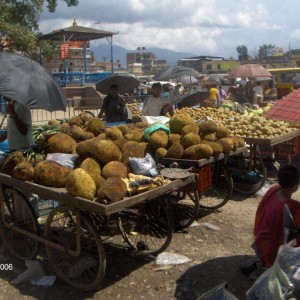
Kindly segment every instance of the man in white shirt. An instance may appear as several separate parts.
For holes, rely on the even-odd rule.
[[[257,84],[256,85],[253,89],[254,96],[253,99],[254,97],[253,101],[255,105],[256,104],[262,102],[263,98],[263,87],[261,86],[259,81],[255,83]]]
[[[144,105],[142,111],[142,115],[149,116],[159,116],[163,115],[164,117],[168,112],[171,116],[174,114],[172,106],[167,98],[163,98],[161,95],[162,91],[162,87],[160,83],[158,82],[157,82],[152,85],[152,90],[153,94],[152,95],[147,97],[144,103]]]

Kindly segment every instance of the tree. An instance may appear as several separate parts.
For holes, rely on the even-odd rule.
[[[39,28],[38,24],[40,16],[43,10],[44,3],[48,3],[47,8],[50,12],[54,12],[57,5],[57,0],[8,0],[0,2],[0,49],[6,49],[12,51],[19,51],[25,53],[32,58],[36,58],[37,43],[38,41],[37,37]],[[80,2],[77,0],[62,0],[69,6],[76,6]]]
[[[238,53],[238,58],[240,61],[243,60],[247,60],[248,58],[248,50],[246,46],[244,45],[238,45],[236,49]]]
[[[275,45],[269,44],[264,44],[260,46],[258,52],[258,56],[261,60],[261,58],[266,58],[264,57],[268,56],[268,54],[270,50],[270,49],[274,49],[275,47]]]

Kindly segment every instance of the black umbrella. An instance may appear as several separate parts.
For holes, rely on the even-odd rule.
[[[140,82],[139,80],[134,77],[127,75],[122,75],[112,74],[99,81],[96,85],[96,90],[99,91],[104,94],[108,94],[110,86],[115,84],[118,86],[118,90],[120,94],[126,93],[132,91],[139,86]]]
[[[37,62],[24,56],[14,53],[4,52],[0,52],[0,95],[10,98],[28,107],[44,109],[48,111],[66,110],[67,101],[59,84],[53,76],[43,67]]]
[[[171,67],[158,74],[157,74],[152,78],[155,80],[162,81],[183,76],[197,76],[198,74],[199,73],[195,70],[191,68],[183,66],[173,66],[175,67]]]

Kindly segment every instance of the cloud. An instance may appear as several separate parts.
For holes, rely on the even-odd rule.
[[[113,38],[115,43],[129,50],[133,50],[140,46],[149,47],[157,47],[180,51],[196,53],[200,55],[237,56],[236,45],[246,45],[249,51],[256,48],[263,44],[272,43],[279,47],[286,47],[290,41],[295,47],[300,44],[300,35],[298,27],[298,12],[300,8],[300,2],[294,2],[292,7],[285,4],[280,0],[266,0],[262,2],[257,0],[242,0],[238,1],[232,0],[146,0],[130,0],[126,1],[116,0],[105,1],[93,0],[80,0],[78,7],[67,7],[64,1],[59,1],[56,12],[52,14],[46,11],[42,15],[40,21],[40,29],[44,34],[56,29],[72,26],[73,18],[77,18],[78,25],[96,28],[120,33]]]

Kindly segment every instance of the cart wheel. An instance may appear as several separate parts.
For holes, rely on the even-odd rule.
[[[23,260],[30,260],[35,258],[39,250],[39,242],[20,233],[12,229],[11,226],[16,226],[36,235],[39,235],[40,229],[33,209],[25,195],[18,191],[12,188],[5,188],[3,194],[4,195],[3,202],[3,206],[1,207],[0,230],[0,234],[6,248],[16,257]]]
[[[118,223],[119,228],[124,239],[131,247],[138,251],[143,253],[156,255],[165,250],[170,244],[173,234],[174,225],[172,216],[170,211],[168,210],[166,202],[164,199],[159,198],[139,204],[131,209],[127,209],[119,214]]]
[[[229,168],[233,182],[233,189],[238,192],[244,194],[255,194],[264,184],[267,178],[267,171],[265,165],[261,156],[256,154],[251,161],[249,155],[242,155],[229,157],[227,164]]]
[[[64,206],[60,206],[51,211],[45,226],[45,238],[50,241],[60,245],[64,248],[62,249],[57,249],[46,243],[46,248],[50,263],[58,276],[62,280],[74,287],[86,291],[98,288],[105,274],[106,263],[105,252],[100,238],[86,216],[81,212]],[[68,253],[68,251],[75,251],[79,248],[79,253]],[[80,225],[78,235],[76,233],[76,226]],[[76,237],[80,238],[77,246],[76,244]],[[77,223],[80,218],[80,224]]]
[[[225,205],[228,201],[232,195],[233,187],[232,179],[229,172],[227,167],[223,161],[216,161],[212,166],[212,185],[205,190],[200,193],[200,208],[209,209],[217,209]],[[193,195],[189,193],[189,197],[193,199]]]
[[[174,222],[174,230],[181,230],[187,228],[195,221],[198,216],[199,210],[199,196],[198,192],[195,187],[191,187],[191,197],[186,197],[188,193],[179,191],[175,194],[166,195],[165,200],[167,201],[168,209],[172,214]]]

